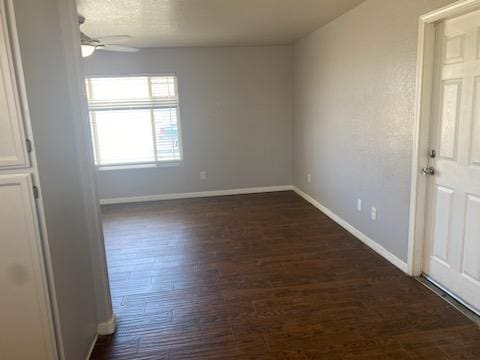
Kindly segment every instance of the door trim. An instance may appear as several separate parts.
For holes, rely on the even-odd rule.
[[[480,9],[480,0],[463,0],[431,12],[420,17],[419,24],[417,62],[416,89],[414,126],[413,151],[411,174],[411,186],[409,231],[407,271],[410,276],[421,276],[423,269],[423,252],[425,240],[427,199],[427,178],[420,173],[421,169],[427,166],[430,134],[430,125],[433,96],[433,88],[435,56],[435,25],[440,21],[465,14]]]

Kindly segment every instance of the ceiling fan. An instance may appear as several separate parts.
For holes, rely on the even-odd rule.
[[[96,38],[92,38],[80,31],[81,37],[81,47],[82,57],[87,57],[93,54],[97,50],[111,51],[118,52],[137,52],[140,50],[137,48],[116,44],[116,43],[125,41],[131,39],[131,37],[127,35],[121,35],[105,36]],[[83,16],[79,15],[79,24],[80,26],[84,24],[86,20]]]

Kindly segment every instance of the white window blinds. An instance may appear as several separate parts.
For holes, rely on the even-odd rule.
[[[97,166],[105,166],[146,164],[181,160],[181,142],[179,129],[177,84],[175,76],[143,76],[141,77],[104,78],[88,78],[86,82],[92,133],[94,145],[95,159]]]

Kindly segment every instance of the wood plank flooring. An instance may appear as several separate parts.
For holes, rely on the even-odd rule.
[[[114,307],[119,322],[116,335],[100,338],[91,359],[137,360],[188,359],[299,359],[306,360],[329,359],[480,359],[480,329],[469,320],[422,285],[402,273],[293,192],[275,193],[109,206],[103,208],[105,232]]]

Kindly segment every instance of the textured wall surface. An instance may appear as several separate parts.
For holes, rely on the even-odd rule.
[[[325,206],[403,260],[407,260],[408,224],[416,67],[418,16],[452,2],[448,0],[368,0],[359,6],[298,42],[294,51],[294,183]],[[378,209],[378,219],[374,223],[370,218],[370,209],[373,205]],[[357,198],[363,199],[363,212],[355,211]],[[306,182],[308,172],[312,177],[311,183]]]
[[[291,185],[292,163],[292,47],[288,46],[264,47],[145,49],[135,54],[124,54],[99,52],[85,61],[85,75],[122,75],[176,73],[178,80],[184,161],[179,166],[130,170],[98,171],[98,189],[100,198],[107,198],[151,195],[282,185]],[[201,181],[199,173],[203,170],[207,171],[207,181]]]

